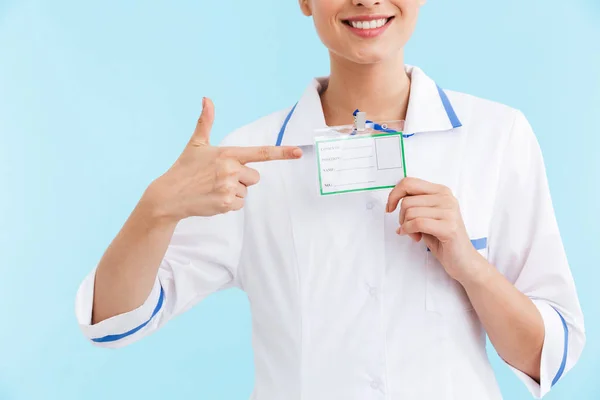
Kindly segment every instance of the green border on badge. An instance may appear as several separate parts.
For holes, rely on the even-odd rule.
[[[349,136],[345,138],[334,138],[330,139],[316,140],[316,153],[318,166],[319,188],[320,194],[323,196],[355,192],[360,192],[394,188],[396,185],[375,187],[360,189],[355,189],[324,193],[322,186],[321,169],[320,160],[319,143],[357,139],[364,139],[366,136],[355,135],[357,136]],[[404,137],[403,132],[391,132],[379,134],[369,135],[369,137],[399,136],[400,136],[400,144],[403,168],[403,173],[405,178],[407,177],[404,144]]]

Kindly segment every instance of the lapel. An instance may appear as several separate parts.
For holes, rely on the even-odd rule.
[[[411,135],[416,133],[437,132],[448,132],[462,126],[460,121],[446,93],[429,77],[418,67],[406,66],[406,71],[411,79],[411,87],[404,134]],[[314,130],[327,127],[323,113],[320,95],[323,88],[327,85],[328,77],[319,77],[312,80],[286,120],[286,129],[280,134],[282,140],[278,140],[279,144],[286,146],[312,146],[314,142]]]

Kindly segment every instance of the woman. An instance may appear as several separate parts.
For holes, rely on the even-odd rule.
[[[523,114],[500,104],[441,89],[420,68],[404,66],[403,48],[413,31],[422,2],[417,0],[299,0],[303,14],[313,17],[318,34],[330,52],[331,76],[313,80],[295,107],[267,116],[230,134],[220,148],[208,144],[215,108],[206,99],[195,132],[175,165],[151,184],[94,271],[84,280],[77,295],[77,314],[82,330],[93,343],[108,347],[121,347],[148,335],[213,292],[234,286],[246,291],[252,308],[256,377],[254,399],[499,399],[501,395],[486,355],[485,333],[501,356],[537,398],[543,396],[577,362],[585,342],[583,318],[554,215],[539,145]],[[405,120],[405,158],[410,177],[400,181],[393,189],[332,196],[317,195],[314,129],[351,123],[357,107],[375,121]]]

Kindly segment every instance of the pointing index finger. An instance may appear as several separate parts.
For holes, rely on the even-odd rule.
[[[254,162],[260,162],[282,160],[297,159],[302,157],[302,151],[299,147],[289,146],[252,146],[250,147],[228,147],[222,148],[223,153],[225,156],[234,158],[243,164]]]

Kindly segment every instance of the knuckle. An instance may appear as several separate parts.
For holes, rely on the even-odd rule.
[[[244,204],[244,202],[245,201],[241,200],[235,203],[233,208],[232,209],[233,211],[237,211],[243,208]]]
[[[223,148],[218,147],[216,153],[217,158],[221,160],[225,160],[230,158],[232,157],[231,150],[228,148],[223,147]]]
[[[206,146],[206,142],[199,140],[196,138],[191,138],[189,142],[189,147],[194,148],[199,148],[205,146]]]
[[[236,196],[231,194],[227,194],[222,197],[220,207],[221,205],[221,209],[227,211],[231,210],[234,203],[235,197]]]
[[[217,147],[216,152],[216,157],[218,160],[222,160],[226,158],[227,158],[227,150],[228,149],[224,148]]]
[[[218,197],[222,200],[226,197],[232,194],[235,194],[236,187],[236,183],[232,180],[227,178],[225,179],[217,182],[215,185],[214,191],[221,197]]]
[[[258,150],[261,159],[265,161],[269,161],[271,159],[271,155],[269,149],[265,146],[261,146]]]
[[[237,174],[239,170],[239,166],[237,162],[235,160],[228,158],[222,158],[224,159],[220,159],[220,168],[223,176],[233,176]]]
[[[223,187],[225,195],[235,195],[237,186],[237,183],[231,180],[227,180],[229,181],[225,182],[224,187]]]
[[[444,193],[444,201],[447,205],[448,207],[453,208],[455,205],[456,207],[457,202],[456,198],[453,196],[451,192],[449,193]]]
[[[400,183],[401,186],[405,187],[409,187],[413,186],[416,180],[416,178],[412,177],[405,177]]]

